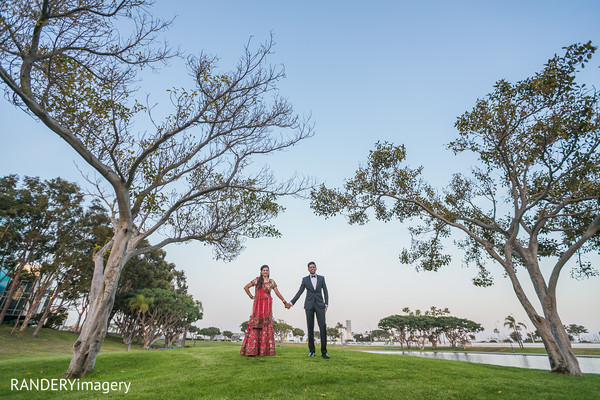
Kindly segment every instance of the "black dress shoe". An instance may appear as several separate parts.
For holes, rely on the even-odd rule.
[[[315,354],[312,352],[311,351],[308,355],[308,357],[315,357]]]
[[[328,354],[324,354],[321,356],[325,359],[330,359],[331,358]]]

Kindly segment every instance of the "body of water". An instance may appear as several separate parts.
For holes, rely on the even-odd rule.
[[[493,353],[473,352],[463,352],[403,351],[369,351],[369,353],[388,354],[404,355],[431,358],[487,364],[524,368],[550,370],[550,366],[548,356],[544,354]],[[600,374],[600,356],[577,356],[582,373]]]

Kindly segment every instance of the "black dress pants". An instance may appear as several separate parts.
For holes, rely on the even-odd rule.
[[[315,353],[314,334],[314,318],[316,314],[316,316],[318,325],[320,333],[321,349],[322,355],[327,354],[327,335],[325,317],[325,312],[324,308],[314,307],[310,309],[305,309],[307,321],[308,339],[308,345],[310,353]]]

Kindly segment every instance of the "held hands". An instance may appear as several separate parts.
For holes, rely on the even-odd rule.
[[[284,302],[284,305],[286,309],[290,309],[291,308],[291,304],[287,302]]]

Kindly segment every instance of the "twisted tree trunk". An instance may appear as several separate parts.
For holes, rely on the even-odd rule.
[[[116,231],[112,249],[103,272],[103,276],[95,298],[91,298],[87,316],[78,338],[73,346],[74,352],[68,369],[62,377],[66,378],[78,378],[94,370],[95,362],[107,332],[108,319],[113,306],[120,273],[128,258],[127,248],[131,237],[131,224],[120,222]]]
[[[555,297],[549,294],[545,284],[542,284],[543,280],[541,272],[537,265],[527,265],[533,284],[541,304],[544,316],[539,315],[532,306],[522,288],[513,281],[513,287],[518,298],[531,321],[537,329],[546,349],[549,359],[551,371],[555,373],[566,374],[576,376],[583,376],[578,361],[573,352],[571,344],[567,333],[557,311]]]

